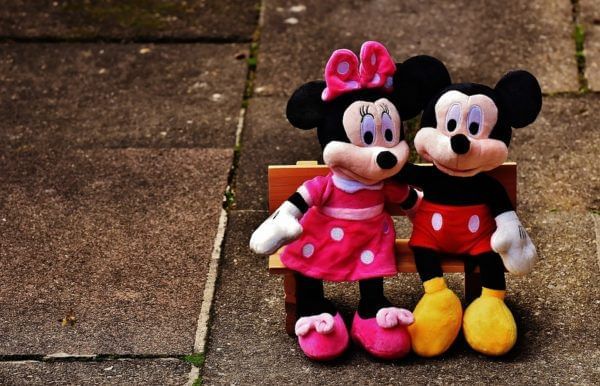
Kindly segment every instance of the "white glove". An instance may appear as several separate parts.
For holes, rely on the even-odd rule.
[[[531,272],[537,259],[537,254],[536,249],[526,231],[522,225],[514,211],[509,211],[501,214],[495,218],[497,229],[491,237],[491,246],[494,251],[499,253],[507,270],[516,275],[524,275]]]
[[[250,247],[256,254],[271,254],[278,250],[283,245],[299,237],[303,230],[301,225],[298,220],[302,215],[299,209],[288,201],[285,201],[276,211],[255,230],[250,239]]]

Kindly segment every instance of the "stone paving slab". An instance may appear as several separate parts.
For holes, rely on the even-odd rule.
[[[578,213],[600,210],[600,159],[597,152],[600,147],[600,134],[595,113],[600,105],[600,95],[593,94],[580,97],[545,97],[542,112],[536,123],[526,128],[515,130],[509,157],[518,162],[518,185],[520,210],[537,211],[553,211],[562,210]]]
[[[251,99],[246,117],[242,140],[241,156],[236,175],[235,191],[236,203],[236,209],[267,209],[267,165],[282,164],[293,164],[299,160],[316,160],[320,158],[321,149],[317,139],[316,130],[302,130],[295,128],[286,120],[285,113],[286,99],[271,97]]]
[[[222,197],[232,159],[232,150],[205,149],[185,150],[132,149],[118,150],[103,149],[86,151],[31,153],[0,153],[0,259],[2,263],[0,276],[0,355],[45,355],[58,352],[73,354],[98,354],[181,355],[192,351],[205,280],[222,205]],[[77,320],[74,326],[61,326],[61,320],[72,314]]]
[[[293,339],[284,333],[282,286],[281,278],[267,274],[265,259],[252,254],[247,246],[250,234],[266,216],[266,211],[234,211],[230,218],[214,309],[214,316],[203,374],[204,384],[350,384],[427,383],[444,384],[457,382],[480,383],[554,384],[559,383],[595,384],[600,383],[600,334],[595,324],[600,309],[600,289],[595,285],[599,270],[596,258],[596,246],[591,216],[563,211],[525,218],[543,259],[533,274],[525,278],[508,277],[509,305],[515,313],[519,329],[519,344],[506,358],[490,359],[470,351],[461,338],[445,357],[438,359],[423,359],[411,356],[394,364],[373,360],[360,350],[354,347],[343,357],[330,364],[318,364],[305,359]],[[405,307],[414,307],[420,294],[420,285],[416,274],[407,274],[387,281],[387,293],[392,300]],[[327,285],[326,290],[348,316],[358,300],[356,284]],[[460,282],[460,276],[451,279],[451,286],[456,289]]]
[[[35,149],[79,147],[233,147],[246,76],[247,67],[244,60],[236,59],[236,55],[248,51],[245,44],[144,45],[92,44],[0,44],[0,91],[4,97],[0,107],[0,148],[18,148]]]
[[[38,362],[34,361],[14,362],[0,362],[0,383],[13,386],[22,385],[93,385],[184,385],[187,381],[191,365],[177,359],[158,359],[156,360],[114,360],[98,362]]]
[[[0,11],[0,36],[9,38],[48,39],[114,39],[118,40],[138,39],[153,40],[157,39],[218,40],[242,40],[249,41],[258,21],[258,1],[235,0],[231,1],[208,0],[164,1],[155,0],[101,1],[50,1],[12,0],[5,3]]]
[[[344,47],[357,51],[364,40],[378,40],[386,44],[394,58],[399,61],[416,54],[429,54],[440,58],[447,64],[454,80],[480,82],[492,85],[508,70],[519,67],[529,69],[540,79],[544,92],[575,91],[579,89],[572,22],[571,2],[567,0],[549,2],[542,0],[515,0],[499,4],[493,1],[475,2],[464,0],[449,2],[442,0],[424,2],[419,0],[399,1],[388,0],[373,2],[332,2],[309,0],[300,3],[286,0],[274,0],[266,2],[257,78],[257,95],[288,95],[297,87],[306,81],[322,78],[326,61],[333,50]]]
[[[591,90],[600,91],[600,0],[579,0],[580,12],[580,18],[584,28],[585,34],[584,50],[586,61],[586,66],[585,75],[588,81],[588,86]]]

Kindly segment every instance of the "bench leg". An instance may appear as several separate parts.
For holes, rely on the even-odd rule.
[[[284,280],[285,302],[285,311],[286,315],[285,328],[287,333],[292,336],[295,335],[295,325],[297,318],[297,305],[296,290],[297,286],[295,274],[293,272],[285,273]]]

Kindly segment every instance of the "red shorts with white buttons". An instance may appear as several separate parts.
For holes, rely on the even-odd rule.
[[[457,254],[476,255],[491,251],[490,239],[496,229],[496,225],[489,209],[486,205],[453,206],[438,204],[422,200],[413,220],[413,231],[409,243],[410,247],[423,247],[450,254]]]

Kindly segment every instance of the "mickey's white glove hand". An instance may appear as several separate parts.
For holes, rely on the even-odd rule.
[[[491,237],[491,246],[494,251],[499,253],[507,270],[516,275],[524,275],[531,272],[537,259],[537,254],[536,249],[514,211],[510,211],[500,214],[495,218],[497,229]]]
[[[272,254],[283,245],[299,237],[303,230],[298,220],[302,215],[299,209],[288,201],[285,201],[273,214],[258,227],[252,235],[250,241],[250,247],[256,254]]]

